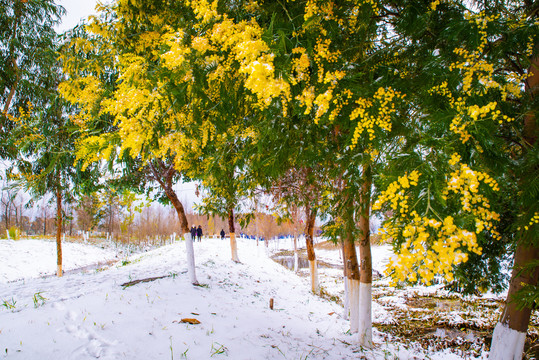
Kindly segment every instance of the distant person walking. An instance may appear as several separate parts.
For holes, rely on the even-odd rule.
[[[224,241],[225,235],[225,231],[222,229],[220,233],[222,241],[223,239]]]
[[[194,224],[191,228],[190,233],[191,233],[192,241],[195,241],[196,239],[197,234],[197,230],[195,225]]]
[[[198,229],[196,229],[196,234],[198,238],[198,241],[201,242],[201,239],[203,234],[202,229],[200,224],[198,227]]]

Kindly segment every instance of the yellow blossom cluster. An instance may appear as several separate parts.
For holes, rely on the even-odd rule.
[[[333,99],[333,90],[330,88],[323,93],[319,94],[314,101],[314,105],[316,105],[317,109],[314,120],[316,124],[318,124],[319,120],[329,109],[331,100]]]
[[[187,5],[192,7],[197,17],[201,22],[203,24],[207,23],[214,20],[219,20],[220,16],[217,10],[218,0],[214,0],[212,3],[206,0],[189,0],[191,1],[186,1]]]
[[[471,135],[467,129],[469,125],[477,121],[490,119],[489,120],[497,121],[501,124],[505,122],[510,122],[514,120],[501,112],[497,107],[498,106],[497,102],[489,102],[487,105],[481,106],[474,104],[467,106],[465,100],[461,97],[455,99],[447,87],[447,82],[444,82],[439,85],[435,86],[429,90],[429,94],[438,94],[447,98],[451,107],[458,113],[454,117],[450,125],[450,130],[459,136],[462,143],[466,143],[471,137]],[[517,84],[517,80],[505,84],[504,89],[510,89]],[[512,76],[507,77],[512,79]]]
[[[524,226],[524,228],[527,232],[529,229],[529,228],[536,224],[539,224],[539,212],[535,212],[533,217],[530,220],[528,224]],[[520,231],[520,228],[519,229]]]
[[[342,71],[337,71],[333,72],[327,71],[324,78],[324,83],[329,83],[334,86],[336,85],[339,80],[343,79],[346,74],[346,73]]]
[[[158,55],[158,44],[161,38],[160,32],[153,31],[149,31],[141,34],[138,40],[135,44],[135,52],[141,53],[150,50],[154,55]]]
[[[207,38],[198,36],[192,39],[192,43],[191,44],[192,48],[202,55],[204,55],[206,51],[210,51],[214,48],[209,44],[209,40]]]
[[[316,0],[308,0],[305,6],[304,20],[307,21],[314,16],[315,16],[319,13],[319,9],[316,3]]]
[[[239,73],[246,76],[245,87],[254,93],[258,98],[260,107],[267,107],[276,98],[282,97],[286,102],[290,94],[289,84],[282,79],[276,79],[273,62],[274,56],[267,45],[262,39],[263,29],[253,20],[236,22],[224,15],[217,17],[210,14],[213,10],[206,1],[190,2],[196,13],[210,15],[219,20],[212,25],[204,34],[193,38],[190,47],[184,44],[184,33],[168,34],[162,38],[171,49],[161,57],[169,69],[180,69],[186,58],[192,51],[196,51],[198,56],[203,57],[203,63],[217,65],[213,72],[209,74],[210,81],[221,81],[226,70],[232,67],[232,61],[237,61]],[[305,62],[309,59],[304,57],[300,59],[301,66],[305,66]],[[228,56],[224,57],[217,55],[217,52],[227,52]]]
[[[477,105],[472,105],[468,107],[467,111],[472,120],[477,121],[477,120],[485,118],[490,112],[494,112],[495,108],[496,108],[497,104],[496,102],[490,102],[490,103],[486,105],[481,107]],[[500,112],[498,111],[493,114],[493,119],[497,118],[498,115],[499,117]]]
[[[84,171],[89,165],[102,159],[109,160],[102,155],[102,150],[108,146],[106,137],[100,136],[90,136],[83,139],[82,138],[76,142],[76,146],[77,150],[76,155],[76,162],[82,161],[82,170]],[[110,150],[106,153],[110,154]]]
[[[376,158],[380,153],[377,149],[375,149],[371,146],[370,146],[365,150],[365,154],[369,155],[371,158],[372,159]]]
[[[447,281],[453,281],[453,267],[458,264],[467,261],[468,257],[464,250],[480,254],[482,250],[478,245],[476,237],[474,233],[458,228],[454,223],[454,219],[450,216],[445,217],[442,221],[426,217],[421,217],[414,211],[410,214],[412,220],[402,224],[393,225],[393,229],[389,230],[388,233],[402,232],[403,242],[400,247],[399,252],[391,258],[385,272],[391,276],[394,284],[399,281],[420,282],[430,286],[437,274],[442,274]]]
[[[349,89],[345,89],[342,93],[338,93],[335,97],[333,103],[334,103],[334,107],[329,116],[329,122],[333,122],[335,119],[340,113],[343,107],[348,105],[352,97],[352,93]]]
[[[305,49],[301,47],[293,48],[293,54],[300,54],[300,58],[295,58],[292,62],[292,69],[293,73],[290,81],[293,85],[297,84],[302,81],[308,82],[310,78],[308,70],[311,64],[308,56]]]
[[[389,202],[391,209],[395,210],[399,209],[400,214],[406,214],[408,209],[408,201],[409,197],[405,194],[406,190],[413,186],[417,185],[420,173],[415,170],[408,174],[398,177],[397,181],[390,184],[386,190],[384,190],[372,206],[372,211],[380,210],[383,204]]]
[[[77,103],[84,109],[91,110],[97,106],[101,97],[103,90],[99,81],[94,75],[88,75],[88,76],[66,80],[59,84],[58,88],[61,95],[67,100],[73,103]],[[82,126],[86,120],[90,118],[89,112],[82,112],[75,121],[79,126]]]
[[[174,33],[167,33],[162,36],[163,43],[167,44],[170,48],[167,52],[161,55],[165,67],[171,70],[182,67],[182,66],[186,60],[186,56],[190,54],[191,52],[190,48],[183,46],[182,42],[184,35],[183,31],[179,31]]]
[[[482,183],[494,191],[498,191],[499,187],[496,181],[486,173],[471,170],[466,164],[460,163],[461,156],[454,152],[448,163],[455,169],[448,178],[446,188],[443,192],[443,198],[447,200],[450,196],[457,199],[463,213],[470,213],[475,221],[475,231],[458,227],[451,216],[441,217],[432,209],[429,201],[427,212],[431,209],[436,217],[420,216],[410,205],[407,190],[416,185],[420,174],[416,171],[402,176],[392,183],[381,194],[372,206],[372,210],[381,210],[385,203],[397,214],[395,222],[386,222],[380,232],[383,241],[401,239],[398,253],[391,260],[386,271],[392,277],[394,282],[402,281],[419,282],[430,284],[437,274],[442,274],[447,281],[452,281],[454,265],[467,261],[467,253],[473,252],[479,254],[483,250],[478,246],[476,235],[484,231],[489,232],[494,239],[501,238],[494,225],[501,218],[496,212],[492,211],[488,199],[479,192]],[[534,221],[539,222],[539,214],[536,216]]]
[[[453,153],[450,160],[449,161],[449,165],[453,166],[460,162],[461,158],[461,156],[457,153]]]
[[[378,16],[380,13],[380,9],[376,0],[356,0],[356,4],[359,6],[366,5],[370,6],[374,14],[374,15]]]
[[[354,148],[357,144],[360,136],[365,130],[369,135],[369,139],[372,140],[375,138],[375,126],[389,132],[392,128],[391,119],[392,115],[396,112],[394,100],[403,98],[402,94],[390,88],[384,88],[380,87],[371,99],[359,98],[356,102],[357,107],[353,111],[350,116],[350,120],[358,119],[358,123],[354,132],[351,147]]]
[[[315,99],[314,86],[309,86],[311,87],[305,87],[303,90],[301,95],[296,96],[296,100],[300,101],[300,105],[305,107],[304,115],[308,115],[310,113],[313,107],[314,101]],[[315,123],[319,120],[315,119]]]
[[[327,21],[332,20],[337,20],[334,15],[334,9],[335,5],[333,1],[323,1],[319,7],[316,0],[308,0],[305,6],[304,19],[307,22],[313,18],[319,16]]]
[[[489,23],[497,20],[499,16],[488,16],[483,12],[473,14],[468,12],[465,16],[469,22],[475,26],[480,36],[480,42],[477,48],[473,50],[462,48],[455,48],[454,52],[460,59],[449,66],[450,71],[459,71],[462,76],[462,85],[460,89],[462,96],[455,100],[448,88],[446,82],[431,89],[431,93],[437,93],[447,97],[450,105],[456,112],[449,129],[459,136],[462,143],[466,143],[471,137],[470,130],[475,122],[489,120],[501,124],[513,121],[511,117],[501,113],[497,102],[480,103],[481,99],[489,91],[495,90],[499,92],[502,101],[506,101],[509,96],[516,98],[520,97],[524,91],[523,82],[529,74],[521,74],[509,71],[503,74],[495,73],[495,66],[484,59],[485,50],[488,44],[488,35],[487,31]],[[437,4],[440,2],[433,2],[432,5]]]
[[[256,12],[260,7],[257,1],[255,0],[251,0],[253,1],[250,1],[244,5],[245,10],[252,13]]]
[[[529,57],[531,57],[533,54],[533,52],[535,45],[534,37],[530,35],[528,39],[527,48],[525,54]]]
[[[303,91],[302,95],[296,97],[302,106],[306,106],[305,114],[309,114],[312,108],[311,103],[316,106],[316,111],[314,121],[317,125],[319,122],[321,117],[328,112],[332,104],[334,104],[335,108],[330,115],[330,121],[333,121],[342,107],[348,100],[349,96],[347,91],[343,92],[343,95],[334,96],[334,90],[339,82],[346,74],[342,71],[329,72],[324,73],[323,66],[319,65],[319,75],[318,82],[324,84],[329,83],[329,87],[324,92],[319,94],[314,98],[314,87]],[[320,61],[321,57],[315,56],[317,60],[315,61]],[[340,101],[344,98],[344,102]]]
[[[340,55],[340,51],[333,52],[329,49],[331,44],[331,40],[326,38],[326,39],[319,37],[315,46],[314,51],[314,56],[317,63],[321,63],[322,59],[328,62],[336,62]]]
[[[439,94],[448,98],[452,103],[453,101],[453,97],[450,90],[449,91],[447,81],[443,81],[440,85],[435,86],[428,91],[429,94]]]
[[[500,92],[502,101],[506,100],[508,96],[519,97],[523,94],[522,82],[530,74],[519,74],[515,72],[509,72],[503,76],[503,83],[499,80],[501,76],[497,75],[499,79],[495,79],[494,65],[483,59],[485,49],[488,43],[487,27],[489,23],[496,20],[498,16],[486,16],[484,12],[476,14],[467,13],[466,18],[477,27],[480,37],[480,45],[473,51],[469,51],[463,48],[458,48],[453,51],[462,59],[450,65],[450,71],[457,70],[461,72],[463,77],[462,84],[462,92],[467,97],[482,96],[491,89],[496,89]],[[470,139],[470,134],[466,131],[467,123],[488,118],[500,123],[513,121],[510,117],[501,114],[500,110],[496,110],[497,102],[491,102],[486,105],[480,106],[476,104],[466,106],[467,99],[459,98],[456,103],[448,91],[445,91],[443,86],[433,89],[434,91],[448,96],[451,106],[457,110],[458,114],[451,125],[451,130],[460,135],[462,143]],[[475,83],[481,87],[474,87]],[[466,116],[471,120],[465,119]]]
[[[461,197],[460,201],[463,211],[473,214],[475,218],[476,233],[480,233],[484,230],[490,231],[494,238],[498,238],[499,234],[495,228],[494,222],[499,221],[500,217],[497,213],[491,210],[489,202],[487,198],[479,192],[479,187],[482,182],[494,191],[499,191],[499,187],[496,181],[486,173],[475,171],[471,169],[465,164],[460,164],[460,167],[455,170],[451,175],[447,183],[447,187],[444,191],[444,198],[448,197],[451,192]],[[457,166],[456,162],[452,165]]]
[[[431,1],[430,8],[433,12],[434,11],[436,10],[437,6],[441,4],[442,3],[447,2],[447,0],[436,0],[432,2]]]

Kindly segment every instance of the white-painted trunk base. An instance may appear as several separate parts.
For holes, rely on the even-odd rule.
[[[349,300],[349,281],[348,277],[344,276],[343,278],[344,286],[344,312],[343,317],[345,320],[349,320],[350,309]]]
[[[187,259],[188,271],[191,283],[194,285],[198,285],[199,284],[196,277],[195,266],[194,249],[193,244],[193,240],[190,233],[186,233],[185,232],[184,237],[186,241],[186,247]]]
[[[489,356],[489,360],[521,360],[523,355],[526,333],[521,332],[511,329],[506,325],[498,322],[494,330],[492,340],[491,348]]]
[[[238,263],[240,262],[239,260],[237,248],[237,244],[236,240],[235,233],[230,233],[230,239],[231,253],[231,257],[232,261]]]
[[[359,280],[349,279],[349,296],[350,318],[349,316],[350,324],[350,332],[354,334],[354,333],[358,333],[359,329],[359,301],[360,291]]]
[[[372,348],[372,283],[359,283],[359,320],[358,324],[359,344],[360,345],[367,348]]]
[[[313,293],[318,294],[319,294],[320,290],[319,281],[318,275],[317,264],[316,260],[309,260],[310,273],[311,277],[311,289]]]
[[[294,272],[297,273],[299,269],[299,258],[297,246],[297,238],[295,235],[293,239],[294,253]]]

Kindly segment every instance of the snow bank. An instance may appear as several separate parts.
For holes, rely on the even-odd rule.
[[[52,275],[56,273],[57,256],[56,247],[56,242],[52,241],[34,240],[0,240],[0,283],[5,283],[17,280],[34,278],[46,275]],[[107,262],[116,259],[116,252],[109,249],[102,249],[98,247],[75,243],[62,242],[63,262],[63,270],[67,271],[103,262]]]

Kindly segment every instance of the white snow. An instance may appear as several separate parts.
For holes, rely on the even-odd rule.
[[[0,283],[5,283],[17,280],[39,277],[39,276],[56,274],[57,253],[55,241],[31,240],[0,240]],[[82,244],[66,242],[62,243],[63,261],[63,267],[64,271],[75,269],[94,264],[103,263],[117,258],[117,253],[110,249],[104,249],[94,246],[89,246]]]
[[[368,359],[461,359],[450,351],[432,352],[417,345],[387,340],[388,336],[374,329],[373,334],[374,350],[364,349],[357,344],[357,336],[349,333],[349,322],[342,318],[342,306],[311,294],[309,277],[300,277],[268,258],[261,241],[237,239],[240,264],[231,261],[228,241],[205,239],[194,246],[198,280],[203,286],[193,286],[187,272],[186,247],[183,241],[131,256],[108,267],[82,272],[68,272],[61,278],[41,275],[54,273],[56,261],[55,252],[53,242],[24,240],[15,242],[0,240],[0,337],[0,359],[211,359],[223,357],[234,359],[349,359],[362,357]],[[116,258],[116,252],[90,245],[64,243],[64,262],[66,270]],[[127,287],[121,286],[126,282],[160,276],[164,278]],[[379,305],[373,304],[373,322],[378,315],[387,316]],[[201,322],[197,326],[179,322],[184,318],[195,318]],[[274,310],[269,309],[269,301],[274,298]]]

